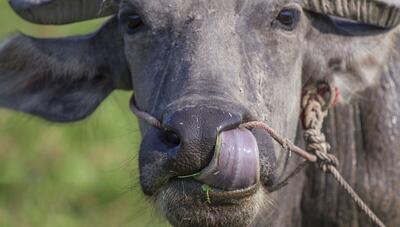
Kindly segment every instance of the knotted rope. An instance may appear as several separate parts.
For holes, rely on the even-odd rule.
[[[289,180],[299,173],[310,162],[316,162],[320,168],[325,173],[330,173],[339,184],[350,196],[357,205],[368,217],[375,224],[380,227],[386,227],[383,223],[365,203],[347,182],[336,168],[339,163],[337,158],[333,155],[328,153],[332,147],[326,142],[325,136],[322,131],[323,122],[327,115],[330,108],[336,104],[338,93],[337,89],[329,83],[322,82],[315,85],[309,85],[304,88],[301,106],[302,110],[301,118],[304,130],[304,137],[306,144],[306,148],[307,152],[293,144],[279,135],[266,124],[262,122],[251,122],[242,124],[241,127],[250,129],[253,128],[259,128],[263,129],[268,133],[285,149],[283,150],[289,149],[307,160],[299,164],[297,168],[293,171],[281,182],[271,188],[270,191],[276,191],[288,184]]]
[[[336,103],[337,94],[336,90],[332,85],[325,83],[319,83],[316,85],[309,85],[304,88],[301,106],[302,110],[301,118],[304,131],[304,139],[306,143],[306,148],[308,152],[314,154],[318,159],[317,161],[322,171],[327,172],[328,165],[338,166],[339,162],[335,156],[329,153],[331,146],[326,142],[326,138],[322,130],[324,120],[328,114],[329,109]]]
[[[281,136],[265,123],[257,121],[243,123],[238,127],[247,129],[260,128],[264,130],[287,151],[296,153],[306,160],[301,163],[281,182],[269,189],[270,192],[278,190],[287,185],[290,179],[294,177],[311,162],[317,163],[321,170],[325,173],[330,173],[339,184],[350,196],[357,205],[368,217],[375,224],[380,227],[386,227],[383,223],[365,203],[351,187],[336,168],[339,164],[338,159],[333,155],[329,153],[331,146],[326,142],[326,138],[322,130],[324,120],[328,114],[329,109],[336,104],[338,96],[338,90],[333,86],[325,82],[321,82],[313,85],[306,86],[303,91],[303,95],[301,105],[302,111],[301,118],[304,130],[304,137],[306,144],[306,151],[293,144],[287,139]],[[131,109],[138,117],[154,127],[162,129],[162,124],[158,119],[145,112],[140,110],[137,106],[134,97],[131,98]]]

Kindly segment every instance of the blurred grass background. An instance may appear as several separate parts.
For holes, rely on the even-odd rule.
[[[0,109],[0,227],[74,227],[155,226],[166,226],[167,224],[161,220],[140,191],[137,164],[137,152],[140,140],[137,121],[129,111],[128,106],[129,92],[116,92],[108,98],[90,118],[82,122],[71,124],[53,124],[23,114]],[[100,26],[104,19],[64,26],[39,26],[28,23],[17,17],[9,7],[7,1],[1,0],[0,5],[0,41],[18,31],[34,36],[45,37],[55,37],[78,34],[85,34],[95,30]]]

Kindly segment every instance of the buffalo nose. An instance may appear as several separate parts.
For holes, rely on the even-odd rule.
[[[189,107],[175,111],[171,114],[165,114],[163,117],[163,125],[165,129],[163,138],[163,142],[169,147],[167,154],[168,158],[167,163],[167,168],[178,176],[188,175],[197,173],[207,166],[213,158],[214,150],[218,134],[223,131],[235,128],[241,123],[247,112],[242,109],[234,111],[227,111],[216,108],[212,108],[204,106],[198,106],[196,107]]]

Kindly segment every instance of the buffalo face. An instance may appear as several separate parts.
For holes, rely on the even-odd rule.
[[[299,97],[301,86],[302,49],[300,43],[304,42],[306,22],[302,8],[297,4],[280,4],[262,1],[251,4],[241,4],[233,1],[225,2],[206,1],[201,3],[168,3],[168,5],[146,3],[138,9],[131,3],[123,3],[121,7],[120,20],[125,42],[125,51],[132,74],[133,89],[138,106],[143,110],[160,119],[163,129],[152,128],[142,121],[143,141],[140,152],[141,186],[147,194],[155,197],[157,202],[168,218],[175,225],[188,226],[201,226],[205,224],[213,226],[244,226],[250,224],[261,210],[266,214],[273,213],[267,202],[274,197],[267,194],[267,188],[275,182],[277,159],[284,154],[262,132],[255,133],[259,144],[259,159],[254,161],[261,164],[261,176],[257,181],[237,187],[229,187],[235,180],[236,175],[232,173],[222,177],[224,182],[218,185],[194,177],[182,178],[184,176],[196,175],[209,165],[214,155],[217,137],[223,132],[236,129],[242,123],[252,120],[268,121],[278,130],[293,139],[296,131],[299,112]],[[240,163],[244,160],[233,160],[232,170],[245,171],[252,163]],[[141,15],[142,24],[134,29],[130,26],[138,19],[134,15]],[[204,185],[211,186],[212,193],[204,191]],[[249,173],[248,179],[256,177]],[[211,193],[209,200],[206,193]]]

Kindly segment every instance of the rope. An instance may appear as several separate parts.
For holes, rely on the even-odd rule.
[[[315,85],[309,85],[304,88],[302,101],[301,103],[302,111],[301,118],[304,130],[304,137],[306,144],[306,151],[293,144],[287,139],[281,136],[265,123],[257,121],[249,122],[241,124],[238,128],[245,128],[250,129],[255,128],[259,128],[263,129],[288,152],[294,152],[306,160],[301,163],[282,181],[268,190],[271,192],[276,191],[286,186],[293,177],[294,177],[311,162],[317,163],[321,170],[325,173],[330,173],[342,188],[346,191],[361,210],[367,215],[371,222],[380,227],[386,227],[383,223],[374,213],[351,187],[336,168],[339,164],[338,159],[333,155],[329,153],[331,146],[326,142],[326,138],[322,130],[323,122],[328,114],[328,110],[337,103],[338,90],[330,84],[325,82],[320,82]],[[154,127],[162,129],[162,124],[158,119],[147,113],[139,109],[136,104],[134,95],[131,100],[131,109],[138,117]]]
[[[304,150],[291,143],[288,148],[297,154],[306,159],[307,160],[302,163],[293,171],[283,181],[272,187],[272,192],[280,189],[288,184],[289,180],[295,176],[305,167],[306,163],[313,162],[319,163],[319,167],[326,173],[330,173],[339,184],[350,196],[358,206],[368,217],[375,224],[380,227],[386,227],[382,222],[365,203],[351,187],[347,182],[341,175],[335,166],[336,162],[333,155],[322,155],[323,159],[322,160],[317,156],[310,154],[313,158],[309,158],[309,156],[303,156]],[[268,133],[283,147],[286,144],[281,141],[285,141],[285,139],[276,133],[270,134],[269,126],[262,122],[250,122],[248,123],[243,123],[240,127],[251,129],[252,128],[259,128],[263,129]],[[302,152],[298,152],[300,149]]]
[[[133,96],[132,95],[130,102],[130,108],[133,113],[140,119],[144,121],[150,125],[156,128],[162,129],[162,125],[160,121],[156,118],[148,113],[139,109],[136,103],[135,97]]]
[[[332,85],[322,82],[315,85],[309,85],[304,88],[301,106],[302,108],[302,120],[304,131],[304,139],[307,145],[306,150],[318,157],[318,164],[323,172],[327,172],[328,165],[338,166],[339,162],[335,156],[329,153],[331,146],[326,142],[326,138],[322,131],[323,123],[328,113],[329,108],[335,103],[336,91]]]
[[[385,225],[374,213],[368,206],[353,189],[341,175],[337,169],[333,166],[328,166],[328,169],[334,178],[345,191],[350,195],[352,199],[364,213],[368,216],[370,220],[378,226],[381,227],[385,227]]]
[[[245,128],[249,129],[256,128],[260,128],[266,131],[274,140],[278,142],[281,146],[286,148],[286,150],[289,150],[293,152],[307,160],[311,162],[315,162],[318,160],[316,156],[312,154],[311,154],[304,150],[298,147],[292,143],[287,139],[280,136],[278,133],[265,123],[257,121],[254,121],[245,123],[239,125],[239,128]]]
[[[285,138],[279,135],[266,124],[262,122],[253,122],[245,123],[240,126],[248,129],[255,128],[259,128],[263,129],[284,148],[289,149],[307,160],[302,163],[283,180],[283,181],[272,187],[271,191],[275,191],[287,185],[290,179],[297,175],[304,167],[309,162],[316,162],[320,168],[325,173],[330,173],[342,188],[346,191],[361,210],[367,215],[371,222],[380,227],[386,227],[383,223],[352,188],[342,176],[336,168],[339,163],[337,158],[333,155],[328,153],[332,147],[326,142],[326,138],[322,131],[323,122],[328,114],[328,110],[336,103],[337,95],[337,89],[330,84],[323,82],[321,82],[316,85],[310,85],[305,87],[303,93],[303,97],[301,105],[302,109],[301,119],[303,124],[304,132],[304,137],[306,144],[306,148],[307,152],[291,143]]]

